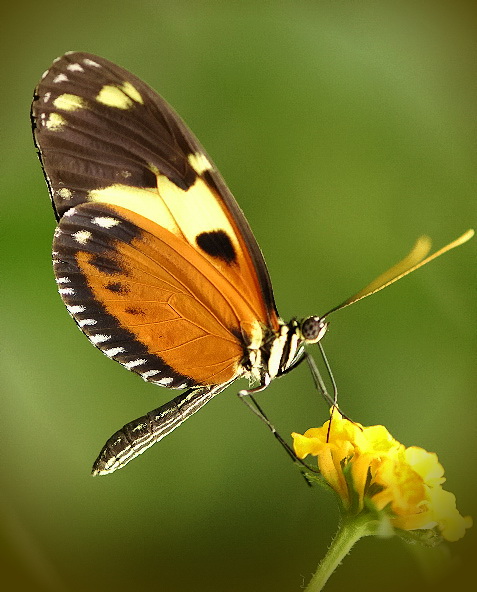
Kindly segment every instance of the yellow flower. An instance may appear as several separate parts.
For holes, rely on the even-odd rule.
[[[455,541],[464,536],[466,529],[472,527],[472,518],[462,517],[457,510],[454,495],[442,489],[444,470],[436,455],[418,447],[407,448],[392,437],[385,427],[380,425],[365,427],[345,419],[335,409],[331,419],[320,428],[308,429],[304,435],[293,433],[295,454],[302,459],[309,454],[316,456],[321,475],[326,482],[338,495],[344,510],[349,513],[358,513],[371,506],[380,512],[385,512],[394,527],[404,530],[429,529],[437,528],[442,537],[449,541]]]

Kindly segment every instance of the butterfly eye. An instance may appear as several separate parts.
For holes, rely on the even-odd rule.
[[[326,332],[328,327],[328,323],[322,318],[317,316],[311,316],[303,320],[301,326],[301,333],[304,340],[308,343],[316,343],[321,340]]]

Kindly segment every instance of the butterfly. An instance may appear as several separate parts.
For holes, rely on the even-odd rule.
[[[31,113],[34,139],[58,223],[53,238],[53,264],[58,289],[70,315],[92,344],[109,357],[153,384],[184,391],[167,403],[124,426],[107,441],[93,467],[93,474],[113,473],[173,430],[241,376],[259,385],[241,394],[251,394],[267,387],[271,381],[295,368],[306,356],[305,346],[319,342],[327,331],[327,315],[379,290],[470,237],[468,233],[426,259],[431,243],[423,236],[408,257],[358,293],[324,315],[284,322],[278,314],[266,263],[246,219],[210,157],[169,104],[138,77],[107,60],[84,52],[69,52],[54,61],[35,90]]]

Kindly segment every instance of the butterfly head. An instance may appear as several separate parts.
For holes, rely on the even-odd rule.
[[[307,344],[311,344],[319,342],[324,336],[328,328],[328,324],[324,317],[315,316],[311,316],[302,320],[299,326],[302,340]]]

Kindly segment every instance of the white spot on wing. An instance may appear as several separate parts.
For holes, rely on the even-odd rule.
[[[84,312],[86,309],[86,307],[82,305],[72,305],[66,307],[69,313],[72,314],[76,314]]]
[[[75,240],[77,242],[82,245],[84,245],[92,238],[92,234],[90,231],[84,230],[80,230],[72,234],[72,236]]]
[[[94,319],[84,319],[78,321],[78,325],[81,327],[86,326],[91,326],[97,324],[97,321]]]
[[[53,83],[57,83],[64,82],[68,81],[68,77],[63,73],[60,73],[62,74],[58,74],[53,80]]]
[[[109,357],[112,357],[120,353],[125,353],[125,349],[122,347],[116,347],[106,350],[102,350],[105,355]]]
[[[76,212],[75,208],[73,207],[72,207],[64,213],[64,216],[67,217],[73,216]]]
[[[95,67],[100,68],[101,66],[101,65],[94,61],[88,58],[85,58],[83,61],[84,64],[86,65]]]
[[[96,217],[92,219],[92,223],[98,226],[109,229],[121,223],[120,222],[120,221],[114,218],[110,217]]]
[[[51,92],[46,92],[43,97],[43,102],[46,103],[48,102],[51,96]],[[43,113],[42,115],[44,115]]]
[[[77,63],[73,63],[75,64],[70,64],[67,66],[67,70],[74,72],[75,71],[80,72],[84,72],[84,71],[83,67],[79,64]]]
[[[146,380],[150,377],[156,375],[160,373],[160,370],[150,370],[140,374],[143,379]]]
[[[172,383],[174,378],[168,377],[153,382],[156,384],[166,386]]]
[[[140,359],[131,360],[131,361],[124,364],[124,367],[128,369],[129,370],[137,366],[139,366],[144,364],[148,361],[146,359],[138,358]]]
[[[90,341],[94,344],[98,344],[103,343],[110,340],[111,339],[111,335],[101,334],[95,334],[97,335],[93,335],[89,336]]]
[[[67,295],[74,295],[75,293],[73,288],[69,287],[67,288],[59,288],[58,291],[60,294]]]
[[[56,282],[57,284],[61,284],[70,283],[71,281],[69,277],[64,276],[62,277],[56,278]]]

